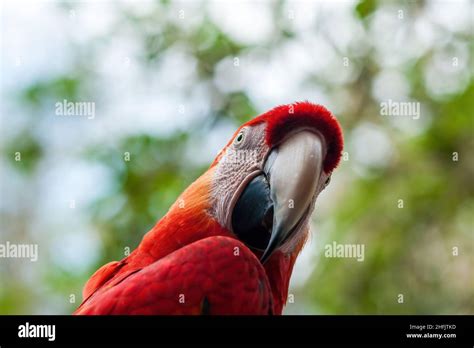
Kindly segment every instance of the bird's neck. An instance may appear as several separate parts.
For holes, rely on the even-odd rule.
[[[283,308],[287,301],[289,284],[290,278],[296,258],[296,256],[289,254],[285,254],[280,251],[276,251],[270,258],[264,266],[272,291],[274,306],[273,304],[274,314],[278,315],[282,313]]]
[[[301,251],[309,235],[309,226],[306,226],[302,231],[301,238],[295,243],[291,251],[287,252],[284,252],[280,250],[276,251],[268,260],[265,264],[264,267],[270,283],[273,295],[274,305],[274,314],[281,314],[284,306],[287,302],[289,286],[292,271],[298,255]]]
[[[156,260],[161,258],[180,248],[203,238],[220,235],[223,236],[231,236],[231,234],[216,221],[209,213],[211,203],[210,198],[212,171],[208,171],[191,184],[178,198],[175,203],[171,206],[168,212],[145,236],[137,249],[137,253],[151,256],[150,260]]]

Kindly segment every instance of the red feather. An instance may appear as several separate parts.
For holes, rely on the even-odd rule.
[[[324,172],[329,173],[336,168],[342,155],[343,143],[343,137],[342,130],[336,118],[324,106],[307,102],[297,102],[292,104],[278,106],[244,124],[235,132],[233,137],[222,151],[232,144],[234,138],[243,127],[256,125],[264,122],[267,124],[266,131],[266,142],[269,147],[276,146],[279,142],[283,140],[285,135],[293,129],[304,127],[308,127],[319,130],[326,139],[328,149],[324,163]],[[217,157],[212,166],[216,165],[220,156]]]

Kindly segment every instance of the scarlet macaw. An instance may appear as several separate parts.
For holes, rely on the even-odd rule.
[[[88,281],[83,290],[83,301],[74,314],[280,314],[287,299],[289,281],[296,258],[305,243],[309,230],[309,221],[318,195],[328,183],[332,172],[339,162],[343,146],[342,131],[337,121],[325,107],[306,102],[276,107],[241,126],[218,155],[208,170],[184,191],[162,219],[146,234],[140,244],[128,257],[102,266]]]

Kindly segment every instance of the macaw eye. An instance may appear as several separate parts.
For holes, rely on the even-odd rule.
[[[239,144],[243,142],[244,138],[244,132],[241,132],[236,136],[235,140],[235,144]]]
[[[327,187],[331,180],[331,176],[329,176],[326,180],[324,186],[325,187]]]

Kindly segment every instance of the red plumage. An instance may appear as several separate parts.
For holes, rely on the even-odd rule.
[[[328,143],[328,151],[324,163],[324,168],[325,172],[329,173],[336,167],[340,160],[343,146],[343,140],[342,131],[335,117],[324,106],[313,104],[306,102],[301,102],[277,107],[253,120],[258,123],[260,118],[267,122],[267,132],[266,136],[267,144],[275,145],[284,138],[286,132],[290,129],[308,127],[316,129],[324,136]]]
[[[209,303],[212,303],[212,314],[270,314],[273,310],[269,283],[262,266],[254,254],[238,240],[219,236],[201,239],[170,254],[141,270],[127,274],[126,281],[121,280],[114,286],[101,289],[83,308],[78,310],[75,314],[139,314],[143,315],[160,314],[208,314],[211,310]],[[112,301],[106,299],[118,299]]]

